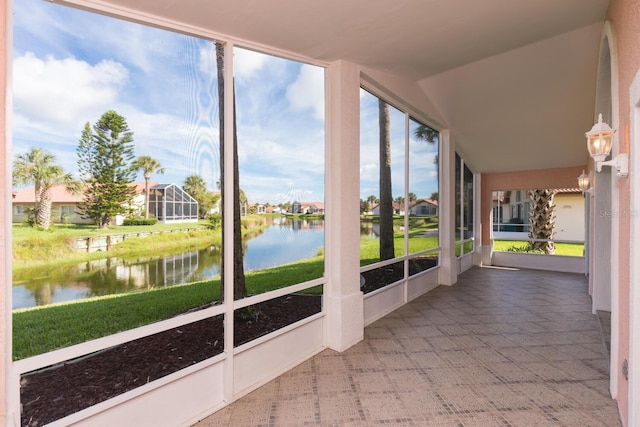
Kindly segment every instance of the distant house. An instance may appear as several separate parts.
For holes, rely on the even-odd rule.
[[[271,214],[279,214],[284,212],[283,209],[277,206],[270,206],[266,207],[266,213]]]
[[[291,207],[292,213],[297,214],[320,214],[320,215],[324,214],[324,202],[300,202],[294,201]]]
[[[90,219],[83,219],[78,212],[78,204],[82,202],[83,198],[83,194],[74,194],[68,191],[64,184],[53,185],[51,192],[52,199],[51,216],[52,223],[64,223],[87,224],[93,223]],[[29,209],[34,209],[35,205],[35,187],[31,187],[12,191],[12,223],[21,223],[27,220],[27,213]]]
[[[159,184],[154,182],[149,184],[151,197],[149,207],[149,216],[158,218],[159,222],[198,222],[197,201],[180,188],[174,184]],[[68,192],[64,184],[53,185],[51,193],[52,199],[52,223],[92,224],[92,219],[83,219],[78,205],[83,202],[83,193],[75,194]],[[27,218],[26,211],[35,207],[35,190],[33,186],[22,190],[15,190],[12,193],[13,208],[12,223],[23,223]],[[140,215],[144,212],[146,196],[144,182],[135,182],[131,184],[135,189],[135,194],[127,207],[135,214]],[[121,224],[123,217],[119,215],[114,220],[116,224]]]
[[[317,214],[321,215],[325,213],[324,204],[323,202],[304,202],[306,203],[302,203],[304,213],[311,214]]]
[[[405,210],[404,209],[404,203],[398,203],[394,201],[393,203],[392,201],[393,213],[395,215],[404,215]],[[379,215],[380,213],[380,206],[381,205],[378,204],[374,205],[372,211],[374,215]]]
[[[438,204],[437,200],[427,199],[419,199],[412,203],[409,208],[409,214],[417,216],[434,216],[438,214]]]

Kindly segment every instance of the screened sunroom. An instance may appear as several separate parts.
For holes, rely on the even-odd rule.
[[[159,222],[167,223],[170,222],[198,222],[198,202],[190,195],[175,184],[159,184],[149,190],[149,215],[158,219]]]
[[[192,182],[221,191],[212,237],[196,257],[217,267],[197,265],[213,277],[162,289],[149,279],[153,291],[143,292],[113,274],[95,274],[106,287],[124,295],[29,310],[12,309],[23,293],[44,301],[41,290],[53,286],[25,287],[11,276],[18,228],[4,218],[5,251],[0,251],[3,301],[0,425],[110,426],[191,426],[214,413],[203,425],[435,424],[565,424],[640,425],[640,377],[632,367],[640,365],[640,292],[635,292],[640,244],[637,220],[640,154],[640,18],[635,0],[504,1],[390,2],[361,0],[312,2],[230,0],[178,2],[163,0],[9,0],[0,7],[0,32],[6,42],[0,50],[0,123],[5,195],[11,195],[10,154],[28,151],[35,140],[54,152],[89,134],[78,125],[96,119],[100,108],[117,107],[127,118],[135,137],[136,156],[152,155],[165,182]],[[585,216],[585,243],[576,256],[496,251],[492,219],[492,193],[575,187],[579,174],[590,178],[588,189],[560,207]],[[164,184],[147,191],[148,213],[163,222],[196,221],[199,205],[177,185]],[[324,219],[277,216],[252,219],[255,232],[236,237],[236,210],[241,199],[286,211],[296,201],[321,201],[326,210]],[[611,156],[629,155],[630,173],[618,176],[614,168],[597,168],[585,146],[585,135],[599,113],[616,130]],[[610,312],[609,355],[597,331],[585,328],[597,313]],[[277,318],[277,329],[246,336],[240,333]],[[58,158],[71,173],[77,167],[73,149]],[[411,213],[412,204],[426,201],[435,215]],[[65,280],[57,295],[78,292],[78,281]],[[384,198],[384,233],[379,232],[380,216],[372,208]],[[29,322],[46,313],[59,313],[60,321]],[[259,247],[255,269],[242,263]],[[320,243],[306,253],[296,239]],[[149,265],[142,265],[135,274],[152,279]],[[5,196],[0,212],[9,213],[11,199]],[[255,399],[260,389],[275,402]],[[264,249],[263,237],[281,247]],[[265,266],[266,255],[283,255]],[[62,340],[72,329],[75,341]],[[237,421],[245,413],[256,421]]]

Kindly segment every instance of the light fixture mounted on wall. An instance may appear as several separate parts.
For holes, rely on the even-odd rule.
[[[588,150],[592,158],[594,159],[597,172],[601,172],[602,166],[609,166],[617,169],[617,176],[622,177],[628,176],[629,164],[629,159],[628,154],[624,153],[619,154],[610,161],[604,161],[611,151],[614,131],[608,124],[602,121],[602,114],[599,114],[598,121],[589,132],[586,132]]]
[[[588,175],[586,175],[584,169],[581,174],[578,178],[578,185],[580,189],[583,193],[588,192],[590,188],[590,180]]]

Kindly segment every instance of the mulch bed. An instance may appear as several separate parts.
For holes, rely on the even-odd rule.
[[[365,294],[382,288],[390,284],[401,280],[404,276],[404,268],[403,261],[388,265],[364,272],[360,274],[364,279],[364,283],[360,288]],[[409,275],[411,276],[436,266],[438,262],[438,256],[425,256],[421,257],[415,257],[409,260]]]
[[[21,379],[21,426],[35,427],[44,425],[121,394],[221,353],[224,349],[224,337],[223,316],[216,316],[122,344],[73,360],[24,374]],[[321,296],[298,295],[292,294],[254,305],[235,314],[234,334],[235,347],[317,313],[322,309]]]

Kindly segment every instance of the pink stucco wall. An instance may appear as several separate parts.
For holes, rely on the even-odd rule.
[[[3,231],[0,231],[0,298],[3,302],[0,306],[0,384],[3,384],[0,388],[0,425],[6,425],[6,368],[10,358],[6,351],[8,329],[5,320],[7,316],[7,304],[4,303],[7,290],[7,282],[4,280],[7,276],[6,266],[7,260],[7,254],[5,250],[8,243],[4,230],[7,222],[5,197],[2,197],[0,203],[0,222]],[[7,2],[3,1],[0,4],[0,46],[0,168],[0,188],[7,188],[6,175],[6,134],[5,130],[6,116],[6,81],[7,47],[5,41],[7,37],[6,19],[7,15]],[[4,195],[4,190],[0,194]]]
[[[617,60],[619,93],[613,95],[614,101],[617,95],[619,111],[619,134],[620,152],[630,152],[639,147],[632,147],[630,140],[630,107],[629,90],[632,82],[640,67],[640,0],[612,0],[610,6],[607,18],[611,25],[615,43],[616,52],[612,54]],[[630,285],[630,240],[623,236],[630,236],[631,215],[620,215],[618,225],[620,238],[618,251],[619,257],[618,265],[619,283],[619,314],[620,320],[618,346],[618,361],[614,366],[620,367],[625,359],[629,360],[629,330],[630,312],[629,307]],[[624,424],[628,424],[628,411],[629,383],[622,375],[620,368],[611,373],[618,376],[617,398],[621,417]],[[630,212],[630,181],[626,179],[618,179],[616,183],[619,193],[619,212]]]

